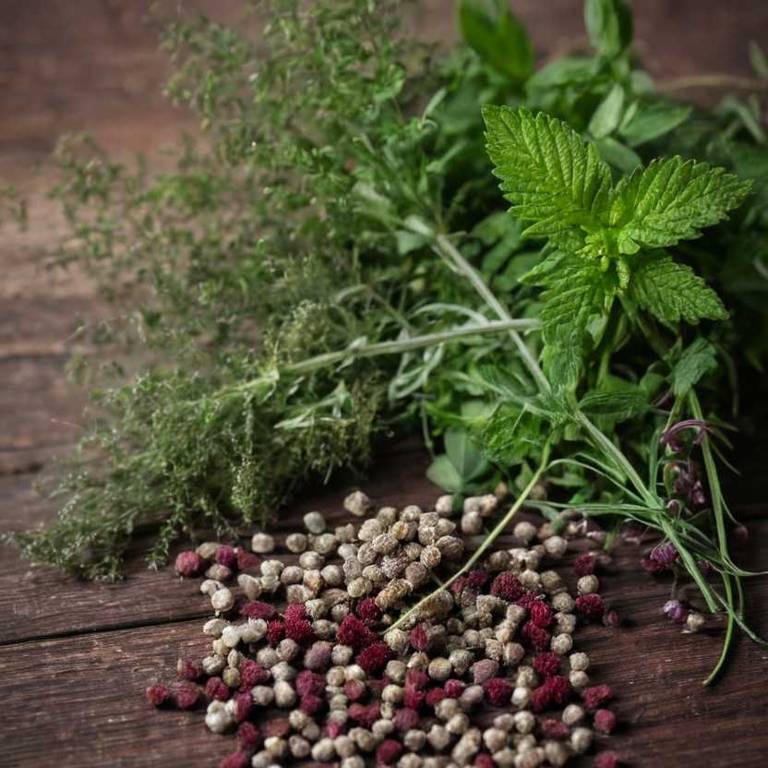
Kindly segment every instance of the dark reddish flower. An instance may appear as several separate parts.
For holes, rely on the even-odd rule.
[[[603,598],[598,594],[592,593],[590,594],[582,595],[576,598],[575,603],[576,611],[587,620],[601,620],[605,609]]]
[[[472,588],[479,589],[483,588],[487,582],[489,576],[487,572],[483,570],[478,569],[468,572],[467,577],[468,583]]]
[[[355,609],[355,612],[359,619],[360,619],[367,624],[375,624],[381,617],[381,611],[373,598],[368,597],[360,600]]]
[[[237,729],[237,741],[242,750],[249,751],[254,751],[260,744],[262,739],[261,734],[257,726],[250,722],[242,722]]]
[[[434,707],[441,701],[447,697],[445,690],[441,687],[436,687],[431,689],[426,693],[425,702],[427,706]]]
[[[336,636],[339,643],[350,646],[358,650],[378,641],[378,635],[374,632],[362,621],[357,617],[350,613],[343,619],[339,625]]]
[[[215,556],[216,562],[228,568],[233,571],[237,569],[238,563],[236,552],[231,546],[223,545],[217,549]]]
[[[594,574],[596,569],[597,561],[595,555],[591,551],[578,556],[574,562],[573,567],[574,572],[577,577],[581,577]]]
[[[526,591],[523,595],[514,602],[519,606],[528,609],[534,604],[541,601],[542,595],[534,591]]]
[[[299,708],[308,715],[312,716],[319,712],[323,707],[325,703],[324,699],[320,696],[312,693],[309,693],[301,697]]]
[[[521,632],[522,636],[535,651],[542,651],[548,648],[550,644],[551,634],[545,629],[538,626],[529,620],[523,626]]]
[[[358,703],[354,703],[350,705],[348,710],[349,718],[363,728],[371,728],[374,722],[380,718],[380,707],[379,703],[375,702],[369,705],[365,705]]]
[[[529,705],[532,711],[537,713],[546,710],[551,704],[550,690],[545,685],[541,685],[531,691],[529,701]]]
[[[250,758],[245,752],[237,751],[223,758],[219,763],[218,768],[249,768],[250,764]]]
[[[273,620],[268,623],[266,637],[269,644],[274,647],[285,637],[285,625],[283,621],[277,620]]]
[[[570,736],[570,730],[568,726],[560,720],[553,718],[544,718],[539,723],[542,735],[547,739],[564,740]]]
[[[327,736],[333,739],[337,738],[339,736],[343,734],[344,728],[342,724],[337,722],[331,721],[326,724],[326,732]]]
[[[497,677],[487,680],[483,685],[483,689],[486,699],[491,705],[500,707],[510,703],[513,687],[506,679]]]
[[[202,676],[203,671],[201,666],[197,663],[187,659],[179,658],[177,662],[177,674],[180,679],[195,682]]]
[[[550,677],[559,673],[561,660],[559,656],[553,652],[544,652],[537,655],[533,660],[533,666],[536,671],[544,677]]]
[[[315,635],[310,622],[306,619],[286,619],[284,624],[286,636],[300,645],[307,645],[315,640]]]
[[[267,682],[271,677],[270,673],[257,662],[251,659],[243,659],[239,667],[241,687],[248,689],[260,684]]]
[[[236,722],[241,723],[246,720],[247,720],[251,712],[253,704],[253,700],[250,692],[240,692],[234,696],[234,718]]]
[[[616,768],[620,765],[620,760],[617,754],[614,752],[607,751],[599,754],[595,757],[594,764],[594,768]]]
[[[406,707],[414,709],[419,709],[424,703],[426,696],[425,691],[415,688],[411,688],[405,687],[403,703]]]
[[[597,709],[594,715],[594,728],[599,732],[606,734],[610,734],[615,730],[617,719],[613,711],[606,709]]]
[[[246,550],[242,547],[236,548],[237,570],[242,571],[253,571],[259,569],[263,560],[256,555]]]
[[[551,701],[556,705],[561,706],[567,702],[572,690],[569,679],[563,676],[553,676],[545,681],[544,685],[549,688]]]
[[[205,695],[212,700],[227,701],[230,697],[230,690],[220,677],[215,676],[208,679],[205,686]]]
[[[306,609],[302,603],[292,603],[286,607],[283,613],[283,617],[286,622],[293,621],[303,620],[307,618]]]
[[[398,741],[394,739],[385,739],[380,745],[376,752],[376,765],[393,765],[399,758],[403,751],[403,745]]]
[[[311,694],[322,696],[325,691],[325,678],[321,675],[304,668],[297,676],[295,683],[295,688],[297,693],[301,697]]]
[[[199,691],[196,685],[188,682],[184,682],[177,685],[174,691],[174,700],[178,709],[185,710],[192,709],[198,703],[199,697]]]
[[[648,556],[651,561],[658,563],[668,568],[678,559],[678,552],[676,546],[670,541],[664,541],[652,549]]]
[[[344,686],[344,693],[351,702],[358,701],[364,697],[367,689],[365,683],[359,680],[352,679],[346,682]]]
[[[581,694],[585,707],[590,710],[597,709],[601,704],[613,697],[613,692],[611,688],[605,684],[593,686],[584,689]]]
[[[466,687],[465,683],[456,679],[450,679],[445,682],[444,687],[447,697],[452,698],[459,698],[459,697]]]
[[[491,755],[490,754],[481,752],[475,756],[473,764],[474,768],[495,768],[496,764]]]
[[[368,674],[374,674],[381,671],[392,657],[392,651],[386,643],[382,642],[376,642],[366,647],[357,655],[356,660],[357,664]]]
[[[197,575],[202,571],[205,566],[204,560],[193,550],[188,550],[182,552],[177,555],[174,566],[177,573],[184,577],[192,577]]]
[[[641,567],[648,573],[654,574],[663,572],[667,570],[666,566],[658,562],[654,561],[647,557],[643,557],[640,561]]]
[[[553,612],[549,604],[541,600],[532,601],[528,608],[529,612],[529,620],[538,626],[544,628],[549,627],[553,620]]]
[[[171,697],[171,692],[167,685],[156,683],[146,689],[146,697],[148,702],[155,707],[159,707],[168,702]]]
[[[511,571],[506,571],[497,575],[493,581],[490,590],[491,594],[511,602],[518,600],[524,594],[525,589],[515,574]]]
[[[677,623],[683,623],[686,621],[688,614],[687,608],[678,600],[668,600],[663,607],[663,613],[669,618]]]
[[[416,710],[408,707],[404,707],[397,710],[393,718],[393,721],[396,729],[401,732],[406,732],[409,730],[416,728],[420,720],[420,716]]]
[[[409,669],[406,674],[405,687],[408,688],[425,688],[429,683],[430,679],[427,673],[422,670],[414,669]]]
[[[259,619],[270,620],[275,614],[275,610],[273,606],[263,601],[247,601],[240,608],[240,615],[253,619]]]
[[[418,651],[425,651],[429,645],[430,638],[427,629],[424,625],[418,625],[411,630],[409,634],[409,642],[414,649]]]

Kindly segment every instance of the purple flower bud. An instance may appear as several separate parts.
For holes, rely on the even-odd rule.
[[[669,567],[678,559],[678,552],[674,544],[670,541],[664,541],[652,549],[649,555],[650,559],[662,565]]]
[[[685,622],[689,611],[684,607],[680,601],[676,600],[668,600],[663,607],[663,613],[671,620],[681,624]]]

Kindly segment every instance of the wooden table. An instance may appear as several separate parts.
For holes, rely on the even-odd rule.
[[[122,156],[160,146],[192,123],[158,96],[166,61],[155,51],[154,34],[143,25],[144,4],[133,0],[27,0],[23,3],[6,0],[0,3],[0,179],[15,184],[32,200],[30,231],[23,235],[5,229],[0,247],[0,531],[44,522],[54,511],[30,490],[39,469],[76,439],[82,396],[66,384],[63,369],[78,318],[104,312],[87,280],[77,273],[49,273],[45,268],[64,229],[59,214],[43,196],[52,176],[48,155],[61,131],[88,128],[106,147]],[[32,569],[7,548],[0,555],[0,696],[6,710],[0,718],[0,766],[212,766],[232,743],[205,730],[200,713],[153,713],[142,698],[145,686],[156,678],[169,678],[177,656],[204,650],[200,628],[208,608],[195,583],[178,580],[169,572],[149,572],[134,558],[126,582],[110,585],[80,583],[52,571]],[[620,547],[604,592],[629,625],[618,630],[592,628],[578,632],[577,643],[595,659],[594,677],[615,687],[622,728],[610,744],[634,766],[768,766],[768,652],[740,639],[727,675],[713,691],[699,685],[719,653],[720,633],[684,636],[658,614],[670,587],[639,572],[637,549]],[[638,5],[638,46],[653,74],[668,78],[704,72],[747,73],[746,40],[768,38],[768,6],[761,0],[724,3],[716,0],[644,0]],[[364,486],[378,503],[429,503],[436,493],[424,478],[425,456],[407,445],[384,454]],[[557,50],[582,34],[578,0],[517,0],[516,5],[543,50]],[[753,533],[741,556],[746,564],[767,568],[768,523],[765,480],[741,483],[739,512]],[[337,517],[345,483],[292,505],[275,530],[284,532],[307,508],[319,508]],[[416,19],[431,35],[448,37],[451,29],[450,1],[428,0]],[[749,618],[757,629],[768,635],[768,578],[753,582],[748,589]],[[202,0],[188,5],[215,8],[217,15],[233,18],[237,2]],[[741,454],[755,467],[766,454],[749,445]]]

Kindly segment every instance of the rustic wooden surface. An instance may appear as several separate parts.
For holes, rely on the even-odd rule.
[[[30,231],[23,235],[6,228],[0,248],[0,531],[38,524],[54,513],[30,488],[40,469],[76,439],[82,395],[66,383],[63,369],[79,319],[105,313],[87,280],[75,272],[50,272],[47,267],[63,229],[61,218],[44,195],[51,178],[50,152],[62,131],[89,129],[109,150],[125,156],[137,151],[155,151],[192,124],[187,116],[165,103],[159,94],[166,64],[144,19],[148,4],[141,0],[0,0],[0,179],[16,185],[31,201]],[[213,766],[231,742],[206,732],[199,713],[153,713],[141,697],[147,682],[168,676],[179,653],[203,650],[199,628],[208,609],[195,584],[145,570],[139,558],[131,563],[128,580],[118,585],[83,584],[48,570],[31,569],[6,548],[0,551],[0,699],[6,708],[0,721],[0,766],[35,766],[54,762],[62,766]],[[629,623],[619,630],[592,628],[578,632],[577,644],[594,655],[594,678],[615,686],[622,728],[610,743],[632,766],[763,766],[768,764],[768,652],[740,638],[728,674],[713,691],[699,685],[718,655],[720,633],[684,637],[657,614],[670,586],[639,573],[636,549],[625,545],[619,550],[604,592]],[[674,0],[636,1],[638,46],[654,76],[672,78],[705,72],[747,73],[746,40],[768,41],[768,5],[762,0]],[[424,478],[425,456],[407,447],[384,456],[365,486],[379,503],[429,503],[436,493]],[[582,35],[579,0],[514,0],[542,50],[560,50]],[[749,521],[751,537],[742,556],[751,567],[768,567],[766,485],[762,472],[756,481],[741,481],[739,513]],[[452,2],[424,0],[416,21],[427,34],[443,39],[451,35]],[[338,516],[344,484],[295,504],[275,528],[280,532],[310,506]],[[768,578],[748,586],[749,617],[756,628],[768,635]],[[237,18],[235,0],[198,0],[184,5],[210,9],[224,18]],[[753,467],[766,454],[747,443],[742,453]]]

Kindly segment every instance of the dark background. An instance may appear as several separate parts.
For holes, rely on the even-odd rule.
[[[159,150],[195,123],[164,100],[161,91],[168,63],[158,50],[144,0],[0,0],[0,184],[15,184],[30,200],[30,229],[22,235],[6,225],[0,238],[0,531],[32,525],[49,517],[53,509],[38,500],[30,487],[41,467],[77,439],[82,394],[67,385],[63,370],[68,353],[78,346],[72,335],[79,318],[103,311],[87,280],[77,273],[47,269],[63,230],[61,216],[44,195],[51,182],[50,153],[62,132],[86,130],[120,158],[142,151],[157,165],[163,162]],[[0,550],[0,695],[5,711],[0,720],[0,766],[30,766],[52,761],[67,766],[210,766],[233,742],[207,733],[198,714],[153,716],[140,697],[147,681],[168,671],[182,648],[202,649],[199,628],[207,606],[192,584],[176,582],[168,573],[149,573],[136,561],[127,582],[113,586],[79,584],[52,572],[31,570],[8,549]],[[617,686],[617,709],[625,725],[611,745],[636,766],[765,766],[768,752],[768,654],[741,640],[730,673],[715,691],[704,691],[699,683],[717,657],[719,636],[682,637],[656,614],[668,588],[637,573],[637,552],[621,551],[607,593],[634,625],[617,633],[594,629],[578,636],[577,643],[596,652],[595,679]],[[698,74],[750,75],[746,46],[752,38],[768,48],[768,2],[761,0],[635,0],[637,50],[652,75],[665,81]],[[513,0],[513,8],[525,20],[542,55],[559,52],[584,39],[580,0]],[[427,504],[435,494],[423,478],[424,456],[401,449],[383,460],[368,487],[378,502]],[[431,39],[448,40],[453,34],[453,2],[422,0],[406,22]],[[768,531],[764,504],[741,508],[742,517],[753,520],[753,534],[746,558],[766,568],[765,547],[758,542]],[[179,2],[178,6],[207,10],[221,19],[238,20],[239,3],[226,0]],[[768,630],[765,580],[749,591],[753,624]],[[294,506],[338,509],[340,491]],[[696,90],[690,97],[713,101],[716,93]]]

